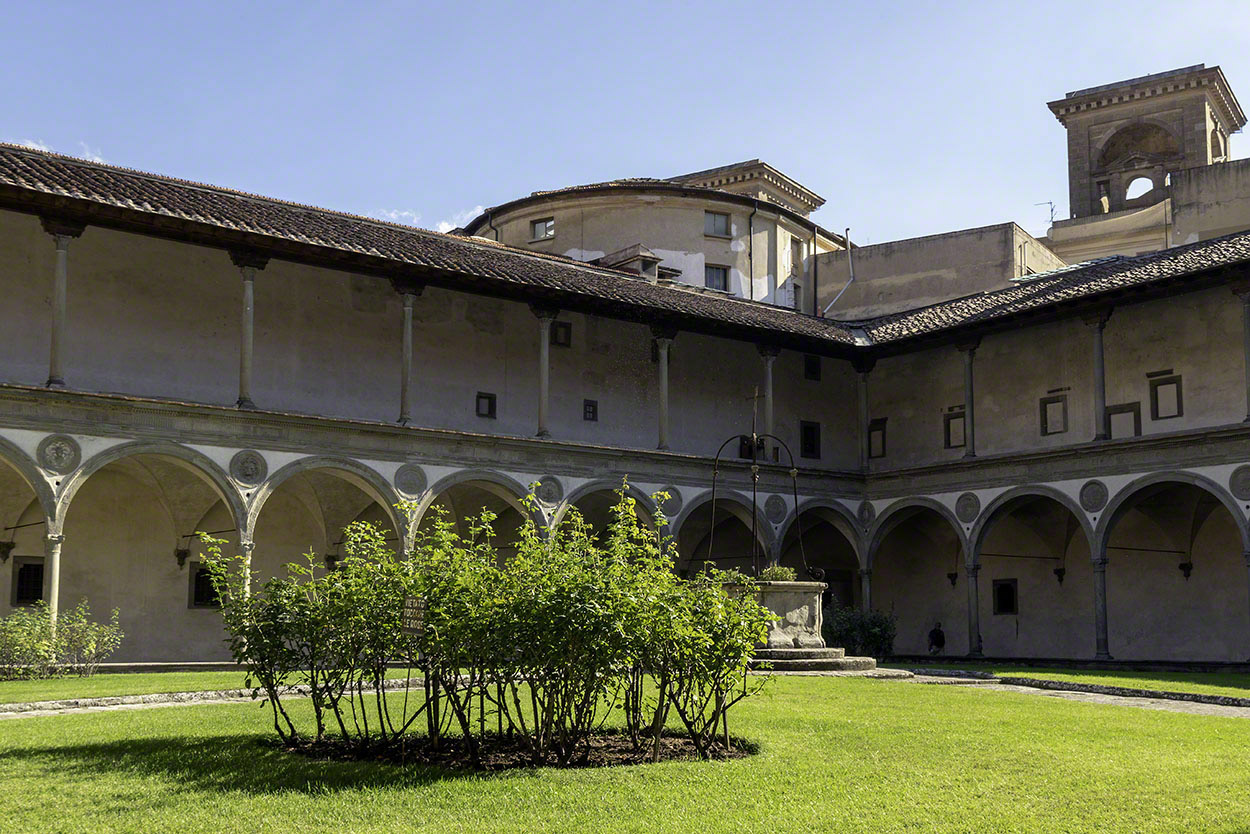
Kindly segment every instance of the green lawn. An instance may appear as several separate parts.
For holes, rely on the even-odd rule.
[[[383,832],[686,831],[995,832],[1245,832],[1250,824],[1250,720],[1097,705],[1031,695],[873,680],[795,677],[778,679],[736,714],[733,730],[761,744],[760,755],[727,763],[686,762],[595,770],[536,770],[486,776],[372,764],[310,761],[258,743],[268,737],[268,715],[259,705],[224,704],[0,721],[0,830],[8,834],[64,832]]]
[[[205,672],[167,673],[113,673],[99,674],[86,678],[72,677],[27,681],[0,681],[0,704],[22,702],[192,691],[230,690],[244,688],[244,674],[240,672]],[[403,677],[405,672],[401,669],[390,672],[392,677]]]
[[[936,661],[923,663],[883,664],[895,668],[945,668],[991,672],[1000,676],[1014,676],[1061,681],[1166,691],[1183,692],[1250,698],[1250,674],[1230,672],[1175,672],[1033,667],[966,661]]]

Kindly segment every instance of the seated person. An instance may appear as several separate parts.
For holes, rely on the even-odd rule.
[[[943,653],[945,645],[945,636],[940,622],[937,622],[932,630],[928,633],[928,650],[930,655],[935,655]]]

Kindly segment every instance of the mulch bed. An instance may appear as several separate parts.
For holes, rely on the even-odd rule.
[[[535,763],[520,739],[488,733],[480,742],[480,767],[476,768],[470,763],[467,747],[461,737],[443,737],[437,750],[431,747],[427,736],[410,736],[401,744],[358,746],[330,736],[319,742],[301,740],[295,744],[282,746],[286,751],[322,760],[375,762],[400,765],[421,765],[460,770],[498,771],[560,765],[554,758],[543,764]],[[650,741],[644,741],[644,751],[636,751],[627,735],[616,732],[602,732],[591,737],[588,757],[567,767],[601,767],[650,763]],[[665,734],[660,741],[660,761],[679,761],[698,760],[699,756],[693,743],[687,736]],[[713,758],[720,760],[745,758],[759,750],[752,742],[730,736],[731,749],[728,753],[721,747],[716,748]]]

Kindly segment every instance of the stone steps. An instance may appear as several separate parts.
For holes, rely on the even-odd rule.
[[[855,671],[867,671],[876,669],[876,659],[865,657],[847,657],[843,648],[819,648],[799,649],[758,649],[751,661],[751,669],[760,669],[766,665],[769,671],[778,672]]]
[[[755,660],[812,659],[838,659],[846,657],[844,648],[760,648],[755,651],[754,656]]]

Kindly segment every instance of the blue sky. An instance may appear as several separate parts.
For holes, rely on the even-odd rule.
[[[0,41],[8,70],[0,137],[130,167],[432,228],[463,221],[473,210],[542,189],[627,176],[666,176],[760,156],[829,200],[814,219],[865,244],[1015,219],[1037,235],[1048,227],[1047,199],[1066,217],[1065,133],[1044,105],[1069,90],[1196,63],[1218,64],[1250,108],[1250,2],[842,3],[732,2],[636,3],[261,3],[10,3]],[[1250,137],[1232,139],[1234,157],[1250,155]]]

